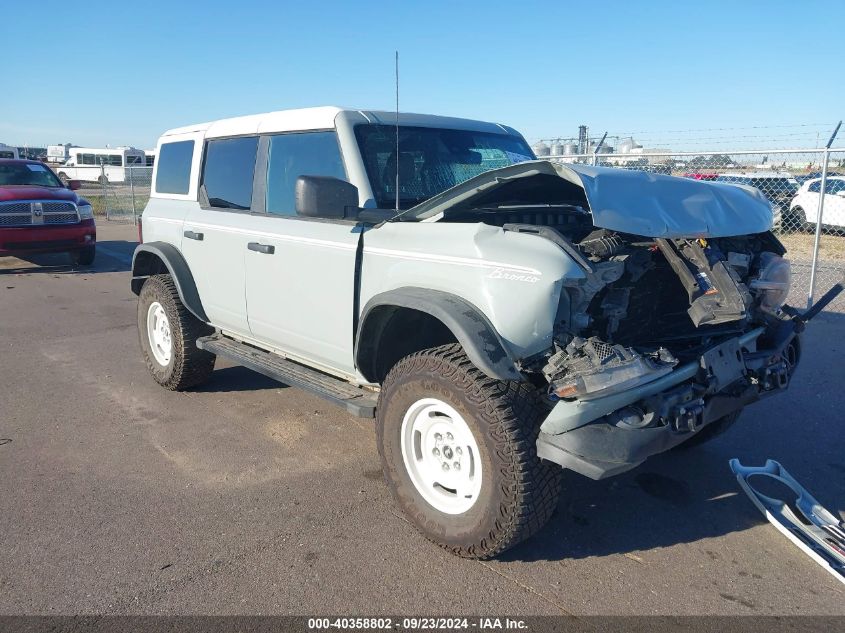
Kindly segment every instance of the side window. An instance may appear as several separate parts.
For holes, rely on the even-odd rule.
[[[158,155],[159,159],[155,185],[155,189],[157,193],[187,194],[190,187],[190,180],[191,166],[194,148],[194,141],[179,141],[175,142],[162,144]]]
[[[808,192],[817,193],[821,192],[820,191],[820,181],[816,181],[812,183],[811,183],[808,188]]]
[[[845,188],[845,181],[836,179],[832,179],[827,181],[826,186],[826,194],[835,194],[841,191]]]
[[[93,165],[98,164],[95,162],[95,158],[94,154],[82,154],[82,164],[85,165]]]
[[[241,137],[228,139],[211,140],[207,141],[202,181],[211,207],[247,210],[251,207],[254,170],[259,137]]]
[[[295,215],[295,204],[294,195],[296,179],[301,175],[328,176],[346,180],[346,176],[335,131],[320,132],[293,133],[270,136],[266,192],[266,211],[273,214],[288,215]]]

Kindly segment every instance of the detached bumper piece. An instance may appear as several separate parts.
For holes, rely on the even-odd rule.
[[[755,505],[779,531],[838,580],[845,584],[845,525],[815,499],[776,461],[768,460],[763,467],[745,467],[736,458],[728,462],[741,487]],[[776,499],[763,494],[754,488],[754,482],[769,478],[784,485],[794,493],[794,497],[787,499]]]

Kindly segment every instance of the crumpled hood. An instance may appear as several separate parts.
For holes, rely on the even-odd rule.
[[[596,227],[637,235],[659,238],[722,237],[764,232],[772,227],[773,213],[770,204],[758,189],[751,187],[668,176],[641,171],[574,164],[564,165],[541,160],[524,162],[483,173],[443,192],[409,210],[406,214],[419,220],[434,221],[454,207],[466,208],[482,197],[488,201],[497,189],[517,179],[532,178],[548,181],[548,176],[557,176],[583,189]]]

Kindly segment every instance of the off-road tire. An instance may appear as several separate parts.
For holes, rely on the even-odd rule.
[[[696,433],[690,438],[678,445],[675,449],[683,450],[692,449],[702,445],[720,436],[729,430],[737,421],[743,409],[739,410],[727,415],[712,422]]]
[[[75,265],[86,266],[92,265],[95,259],[96,253],[96,246],[89,246],[70,253],[73,262]]]
[[[213,328],[199,320],[185,308],[181,301],[171,275],[153,275],[145,281],[140,293],[138,304],[138,330],[141,349],[146,364],[150,373],[157,383],[169,390],[179,391],[197,386],[207,381],[213,370],[216,356],[195,346],[197,339],[213,333]],[[162,366],[153,355],[147,333],[147,317],[149,306],[154,302],[158,302],[164,309],[170,326],[172,346],[170,358],[167,366]]]
[[[540,460],[535,453],[542,409],[533,390],[523,383],[496,380],[488,377],[473,365],[458,344],[451,344],[418,352],[405,357],[391,369],[382,385],[377,408],[377,439],[386,482],[397,503],[422,534],[445,549],[461,557],[483,559],[494,557],[538,532],[555,512],[560,492],[562,476],[560,467]],[[457,515],[443,513],[425,501],[414,486],[403,461],[401,446],[402,421],[410,406],[419,399],[436,397],[457,409],[469,427],[478,445],[482,467],[482,486],[477,500],[469,510]]]

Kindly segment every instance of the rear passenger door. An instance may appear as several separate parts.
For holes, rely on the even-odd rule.
[[[330,176],[347,179],[335,130],[278,134],[262,138],[261,162],[267,163],[262,183],[256,177],[256,190],[263,186],[266,214],[250,217],[251,230],[246,253],[246,298],[250,330],[254,339],[268,346],[337,374],[354,376],[352,342],[355,263],[360,227],[355,221],[296,216],[294,193],[296,179],[302,175]]]
[[[193,274],[205,311],[214,326],[246,338],[250,335],[246,306],[245,285],[245,258],[249,241],[250,218],[256,204],[262,205],[264,201],[253,196],[256,159],[258,154],[259,136],[230,137],[206,140],[200,180],[199,204],[193,206],[185,218],[182,245],[182,251]]]

